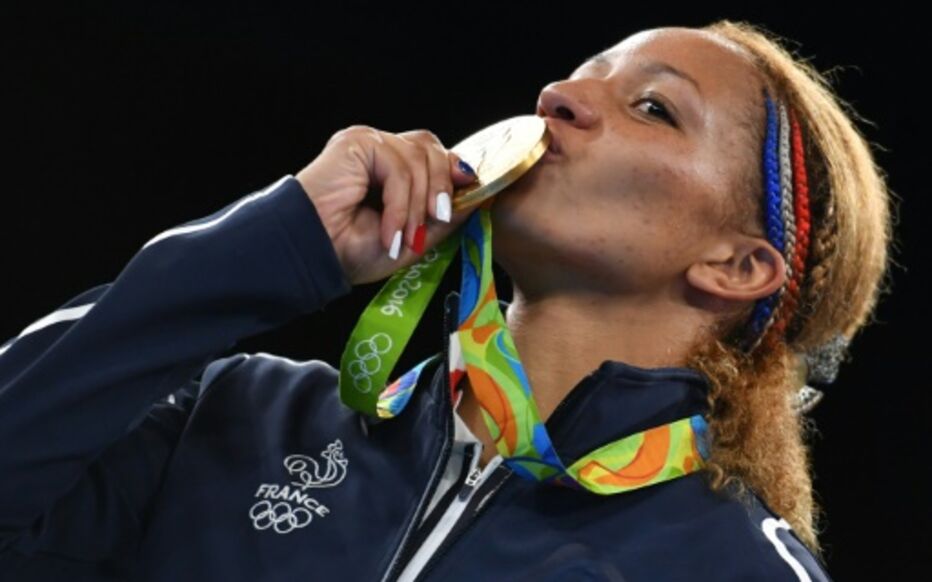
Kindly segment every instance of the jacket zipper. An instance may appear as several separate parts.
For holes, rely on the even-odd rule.
[[[443,508],[437,507],[433,511],[442,511],[441,516],[413,554],[398,578],[399,582],[409,582],[417,578],[423,568],[432,558],[434,553],[440,548],[452,531],[460,524],[462,515],[471,505],[472,497],[478,489],[495,470],[501,461],[501,457],[494,457],[482,471],[477,468],[479,455],[477,450],[471,455],[469,473],[466,479],[462,481],[454,498]]]
[[[433,468],[428,484],[419,501],[413,516],[408,523],[401,541],[397,547],[387,568],[381,580],[385,582],[392,580],[399,566],[399,558],[405,554],[406,546],[421,520],[427,504],[439,484],[440,478],[450,457],[453,442],[453,433],[452,412],[446,417],[444,441],[440,456]],[[443,322],[443,360],[441,364],[443,372],[444,395],[442,396],[444,404],[444,410],[451,411],[453,406],[451,392],[449,384],[449,321],[449,298],[452,294],[445,299]],[[441,509],[436,507],[434,511]]]
[[[462,499],[469,496],[468,495],[464,495],[464,493],[468,493],[469,489],[475,487],[480,483],[480,479],[482,475],[481,470],[476,467],[472,469],[472,471],[467,477],[464,484],[463,488],[458,495],[458,498]]]
[[[457,499],[457,503],[461,504],[458,508],[447,531],[442,533],[443,537],[424,565],[414,575],[414,582],[423,581],[444,555],[481,515],[491,500],[513,473],[499,465],[503,457],[495,456],[486,467],[474,480],[472,485],[465,484]],[[507,471],[498,481],[488,479],[500,469]],[[491,488],[486,494],[483,485],[491,483]],[[478,503],[473,503],[474,499],[478,499]],[[444,515],[445,521],[448,515]]]

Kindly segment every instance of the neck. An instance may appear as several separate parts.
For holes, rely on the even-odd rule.
[[[627,301],[608,301],[605,296],[579,294],[552,296],[530,302],[515,287],[514,298],[504,315],[529,382],[542,419],[546,421],[555,408],[578,383],[606,360],[618,360],[637,367],[652,368],[684,365],[687,354],[703,321],[697,311],[681,303],[659,299],[632,298]],[[465,423],[484,443],[483,462],[497,454],[468,382],[468,376],[460,380],[466,382],[459,412]]]

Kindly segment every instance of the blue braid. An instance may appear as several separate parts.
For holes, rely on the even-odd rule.
[[[768,240],[775,248],[782,250],[784,246],[784,228],[781,212],[780,168],[778,154],[778,124],[776,108],[765,89],[765,98],[767,114],[767,124],[763,163],[765,192],[764,199],[765,226]],[[779,291],[760,299],[756,303],[751,318],[751,332],[754,337],[758,336],[764,326],[771,316],[779,295]]]

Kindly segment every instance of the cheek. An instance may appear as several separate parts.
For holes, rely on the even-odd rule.
[[[583,174],[586,208],[578,212],[586,215],[578,219],[593,226],[579,243],[592,245],[592,250],[624,255],[637,262],[647,261],[680,265],[690,254],[715,216],[715,199],[710,194],[709,180],[689,158],[671,157],[670,152],[645,151],[629,151],[627,156],[600,161],[598,168]]]
[[[584,198],[592,205],[596,220],[606,215],[623,220],[627,217],[643,227],[663,231],[671,228],[680,229],[687,225],[703,205],[704,189],[696,187],[703,182],[689,159],[676,156],[667,151],[660,151],[653,146],[620,153],[609,158],[597,160],[590,172],[582,172],[583,190],[588,193]]]
[[[580,177],[589,182],[588,186],[593,195],[627,199],[633,202],[642,201],[646,204],[651,204],[675,194],[685,177],[682,168],[689,163],[688,158],[668,139],[660,139],[656,133],[651,135],[632,135],[629,140],[616,139],[604,146],[593,150],[592,155],[586,162]]]

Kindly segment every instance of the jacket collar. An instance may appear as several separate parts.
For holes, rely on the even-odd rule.
[[[709,410],[707,399],[709,385],[704,374],[695,369],[684,367],[642,368],[615,360],[605,360],[594,370],[579,381],[558,405],[545,424],[551,440],[565,463],[569,463],[598,447],[637,432],[699,413],[706,414]],[[460,293],[452,291],[445,300],[444,334],[446,338],[455,330]],[[444,359],[449,361],[448,342],[444,339]],[[499,305],[504,313],[510,303],[499,299]]]

